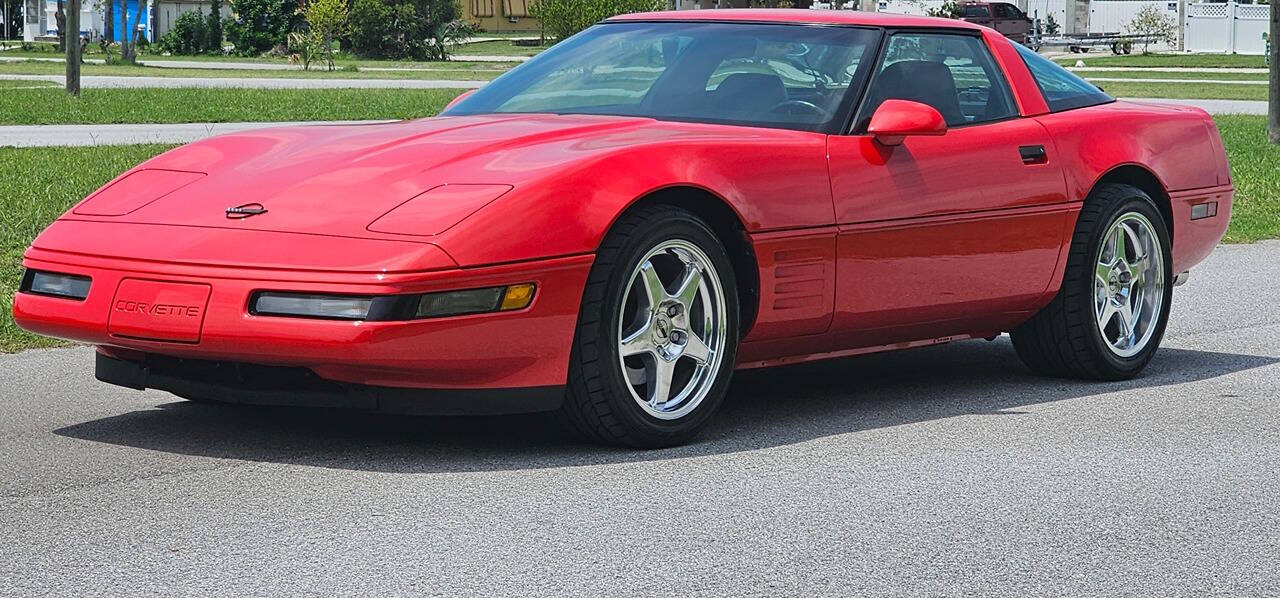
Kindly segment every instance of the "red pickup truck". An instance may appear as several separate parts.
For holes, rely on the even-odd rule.
[[[1014,41],[1025,45],[1031,33],[1033,26],[1032,20],[1021,10],[1013,4],[1001,2],[964,2],[960,8],[960,18],[964,21],[990,27]]]

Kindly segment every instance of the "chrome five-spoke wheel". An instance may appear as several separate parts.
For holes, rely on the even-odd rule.
[[[726,397],[735,364],[739,331],[739,292],[734,264],[722,239],[737,243],[734,231],[715,232],[703,218],[676,205],[652,204],[635,207],[616,222],[599,247],[585,287],[570,364],[568,390],[560,412],[568,426],[589,440],[651,449],[686,443],[706,425]]]
[[[677,420],[697,408],[710,390],[722,365],[727,325],[725,294],[715,267],[703,250],[690,242],[676,239],[663,242],[649,250],[632,272],[622,304],[617,335],[619,364],[628,383],[632,397],[647,414],[663,420]]]
[[[1137,375],[1150,362],[1162,339],[1172,299],[1172,261],[1167,220],[1152,196],[1136,186],[1107,182],[1090,193],[1076,220],[1060,288],[1052,300],[1033,316],[1010,332],[1018,356],[1032,369],[1043,374],[1109,380],[1127,379]]]
[[[1117,356],[1130,357],[1142,351],[1151,339],[1162,310],[1165,284],[1164,273],[1163,252],[1160,241],[1150,221],[1141,214],[1129,211],[1117,219],[1105,234],[1099,248],[1096,264],[1094,311],[1098,328],[1108,348]]]

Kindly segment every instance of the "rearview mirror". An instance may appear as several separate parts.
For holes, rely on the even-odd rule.
[[[900,145],[907,136],[924,135],[934,136],[946,134],[947,128],[945,119],[934,107],[919,102],[896,99],[889,99],[882,102],[873,114],[867,131],[880,143],[887,146]]]

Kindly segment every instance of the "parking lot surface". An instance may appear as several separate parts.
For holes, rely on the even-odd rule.
[[[726,407],[705,435],[692,446],[648,452],[602,448],[568,441],[539,416],[464,419],[418,418],[191,404],[157,391],[142,393],[96,383],[89,348],[30,351],[0,360],[0,594],[289,593],[500,595],[993,595],[1275,595],[1280,593],[1280,242],[1220,247],[1175,293],[1172,321],[1162,349],[1142,378],[1118,384],[1035,378],[1019,363],[1006,337],[739,374]]]

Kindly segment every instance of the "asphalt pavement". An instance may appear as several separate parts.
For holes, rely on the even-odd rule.
[[[542,417],[418,418],[191,404],[159,392],[135,392],[93,382],[90,348],[29,351],[0,360],[0,595],[196,594],[668,595],[1040,595],[1275,596],[1280,587],[1280,241],[1221,247],[1177,289],[1166,343],[1142,378],[1126,382],[1099,383],[1037,378],[1020,365],[1006,337],[738,374],[723,412],[700,440],[689,447],[647,452],[604,448],[567,441]]]

